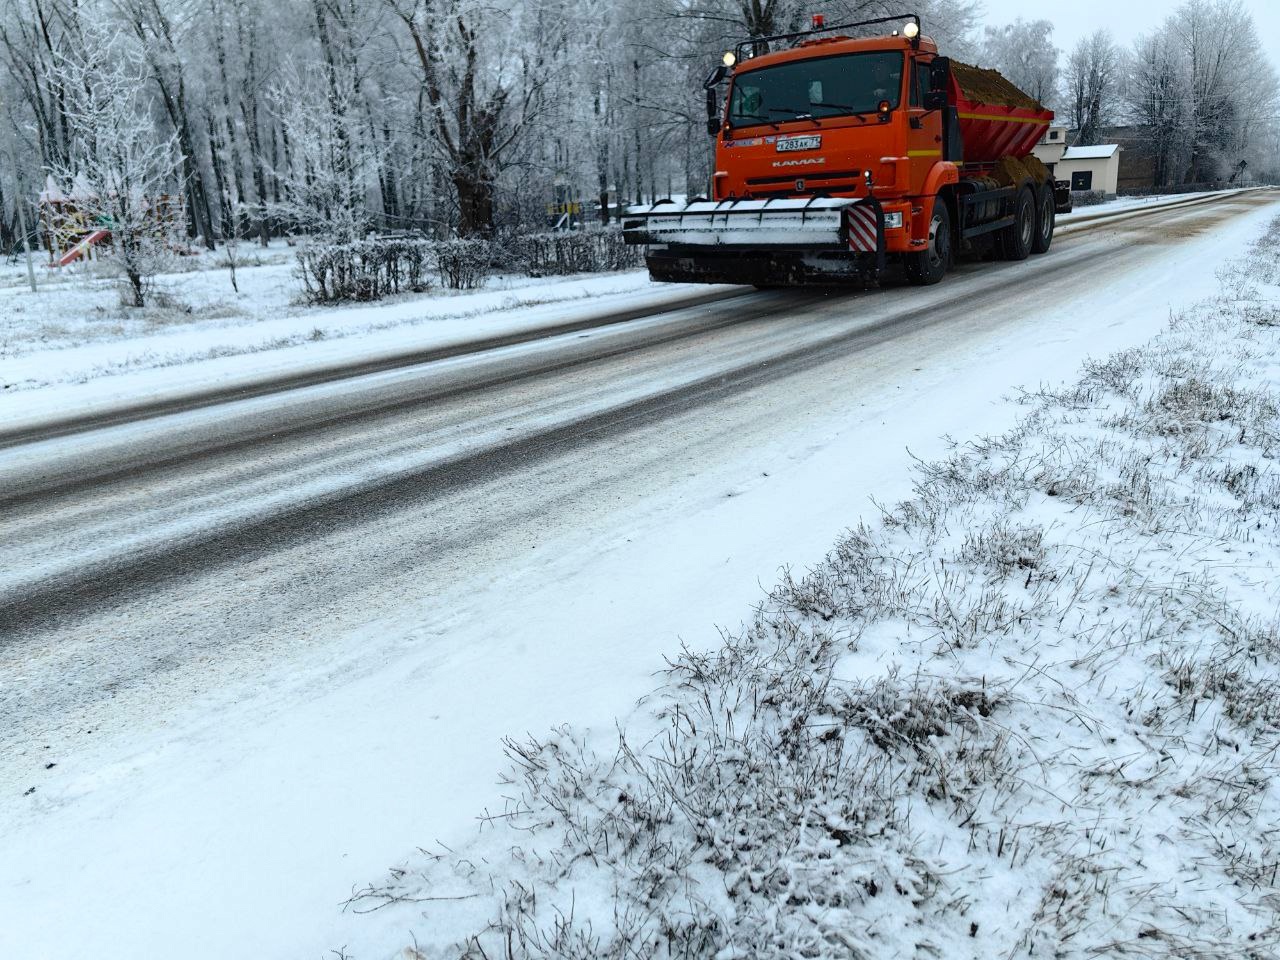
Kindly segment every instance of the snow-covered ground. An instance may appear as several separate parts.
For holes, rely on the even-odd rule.
[[[946,454],[944,434],[966,439],[1009,429],[1026,407],[994,401],[1009,390],[1073,378],[1081,361],[1144,343],[1167,323],[1169,312],[1217,291],[1214,267],[1240,255],[1272,213],[1264,210],[1168,250],[1146,271],[1112,287],[1082,290],[1069,304],[1045,303],[997,341],[941,345],[918,377],[869,380],[858,395],[856,423],[845,408],[777,447],[754,451],[749,461],[707,465],[694,486],[655,494],[647,514],[538,544],[538,560],[514,561],[500,582],[467,584],[469,603],[438,624],[378,621],[347,642],[385,652],[387,636],[405,636],[402,653],[319,695],[291,698],[289,678],[262,677],[271,708],[249,702],[201,725],[140,733],[127,750],[84,748],[75,772],[41,771],[39,744],[21,761],[43,780],[31,798],[11,798],[0,826],[0,956],[191,957],[320,956],[347,943],[347,957],[390,957],[413,940],[450,940],[494,915],[492,898],[467,901],[476,910],[443,926],[420,917],[424,904],[401,904],[364,916],[340,908],[354,886],[386,884],[385,869],[397,861],[423,867],[412,848],[442,842],[459,851],[474,840],[474,815],[501,810],[503,789],[493,787],[500,737],[572,722],[597,750],[615,741],[613,719],[655,684],[652,672],[684,642],[703,652],[721,645],[715,623],[738,624],[783,563],[802,571],[820,563],[840,529],[869,513],[868,494],[887,504],[911,495],[907,448],[926,459]],[[953,737],[958,723],[984,763],[1003,716],[985,718],[969,679],[979,667],[966,648],[951,677],[971,712],[935,717]],[[1045,562],[1018,570],[1019,604],[1068,582],[1065,548],[1050,533]],[[891,879],[920,878],[915,918],[939,916],[935,858],[896,848],[902,867]],[[993,831],[990,869],[1016,858],[1028,883],[1046,880],[1054,863],[1040,856],[1028,869],[1020,820],[1011,812],[1004,846]],[[895,647],[872,630],[840,666],[878,677]],[[815,858],[841,836],[865,837],[866,822],[824,819],[811,844]],[[599,874],[583,875],[583,908],[599,919]],[[921,805],[912,827],[933,838],[945,819]],[[907,897],[867,872],[884,896],[886,922]],[[1021,688],[991,684],[992,709],[1005,709]],[[632,732],[658,729],[647,707],[625,721]],[[1031,675],[1050,664],[1045,654],[1030,653],[1021,666]],[[913,635],[922,658],[932,651],[929,629]],[[992,676],[1003,676],[1009,665],[987,653]],[[1096,767],[1103,779],[1124,777],[1124,768]],[[1035,777],[1033,764],[1009,774],[1015,780]],[[824,909],[849,911],[861,901],[851,899]],[[1013,929],[983,920],[980,933]],[[755,745],[744,745],[743,762],[755,762]],[[775,878],[765,875],[762,890],[778,893]],[[817,596],[809,612],[825,612]]]
[[[238,292],[233,290],[223,254],[204,254],[182,262],[189,269],[157,279],[158,303],[142,312],[120,306],[118,283],[97,274],[93,263],[59,271],[38,267],[39,292],[31,294],[22,263],[0,266],[0,411],[15,420],[52,410],[65,414],[85,408],[269,376],[285,372],[530,329],[593,312],[668,303],[708,287],[651,283],[643,271],[559,278],[492,277],[480,292],[451,292],[438,289],[365,306],[317,307],[295,304],[299,291],[292,249],[278,241],[266,250],[246,244],[237,273]],[[1121,198],[1060,217],[1063,226],[1105,213],[1157,207],[1191,196]]]
[[[1184,202],[1241,192],[1238,188],[1229,190],[1176,194],[1161,194],[1137,197],[1118,197],[1095,204],[1076,207],[1071,213],[1060,215],[1057,221],[1061,226],[1092,218],[1100,214],[1134,212]]]
[[[453,292],[437,288],[368,305],[324,307],[298,305],[292,250],[281,244],[261,253],[250,247],[250,263],[237,269],[238,294],[232,288],[220,254],[191,258],[188,271],[158,278],[158,304],[140,311],[120,306],[117,282],[94,274],[92,266],[40,273],[38,293],[28,290],[24,268],[8,266],[0,277],[0,408],[15,419],[49,408],[64,412],[124,398],[139,399],[163,393],[386,354],[398,350],[425,348],[544,326],[581,314],[667,303],[688,294],[690,287],[651,283],[643,271],[550,278],[493,276],[480,291]]]
[[[1004,435],[964,439],[943,459],[918,467],[915,495],[846,533],[823,562],[803,576],[785,576],[755,618],[714,651],[685,650],[666,672],[664,685],[614,739],[567,727],[508,741],[510,782],[477,839],[461,848],[430,845],[352,901],[354,910],[383,908],[371,928],[409,927],[405,956],[820,958],[1051,956],[1273,957],[1280,945],[1280,431],[1280,217],[1248,256],[1223,273],[1221,295],[1179,311],[1156,340],[1090,362],[1076,384],[1043,388],[1023,398],[1026,415]]]

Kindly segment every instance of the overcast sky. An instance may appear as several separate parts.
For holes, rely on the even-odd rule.
[[[1080,38],[1102,27],[1109,28],[1120,45],[1128,48],[1134,38],[1155,26],[1180,5],[1180,0],[1147,0],[1129,4],[1121,0],[1074,0],[1054,7],[1046,4],[1038,9],[1029,9],[1025,0],[982,0],[986,13],[985,22],[994,25],[1010,22],[1020,16],[1026,19],[1049,19],[1054,25],[1054,39],[1057,46],[1068,52]],[[1245,6],[1252,12],[1261,44],[1272,51],[1273,63],[1277,58],[1275,48],[1280,42],[1280,0],[1244,0]]]

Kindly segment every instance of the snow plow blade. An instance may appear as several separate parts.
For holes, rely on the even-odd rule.
[[[885,256],[884,219],[880,204],[874,198],[816,198],[806,199],[699,201],[683,205],[667,202],[627,208],[622,226],[625,243],[646,245],[646,264],[656,281],[775,285],[836,284],[874,280],[883,269]]]

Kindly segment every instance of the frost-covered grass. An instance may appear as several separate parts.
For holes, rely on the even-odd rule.
[[[75,264],[63,269],[47,269],[42,251],[37,263],[37,293],[29,292],[25,268],[20,259],[0,265],[0,356],[14,356],[29,352],[133,337],[208,323],[245,323],[289,309],[298,292],[293,265],[294,251],[279,241],[267,249],[242,244],[237,276],[241,291],[233,290],[224,255],[209,253],[174,260],[175,271],[156,277],[154,301],[140,310],[121,303],[120,281],[95,262]]]
[[[466,850],[424,850],[349,904],[411,933],[404,957],[738,958],[1093,957],[1265,958],[1280,954],[1280,791],[1276,782],[1280,724],[1280,219],[1243,262],[1222,273],[1222,295],[1179,314],[1153,343],[1089,364],[1076,384],[1025,395],[1026,415],[1010,433],[958,445],[944,461],[919,465],[914,497],[849,531],[814,571],[781,580],[749,625],[714,650],[684,650],[668,664],[660,687],[612,741],[569,728],[509,741],[506,799]]]
[[[155,385],[122,381],[179,366],[191,368],[194,380],[220,379],[226,369],[196,369],[199,364],[240,357],[239,372],[274,370],[306,363],[320,342],[333,347],[325,352],[331,361],[379,350],[418,348],[530,322],[519,313],[545,306],[612,302],[620,310],[629,296],[679,292],[650,282],[642,270],[536,277],[500,273],[483,278],[476,290],[458,291],[433,286],[425,292],[407,292],[373,303],[312,306],[297,303],[301,289],[293,251],[281,244],[266,251],[246,247],[237,271],[238,293],[220,255],[181,261],[190,270],[159,277],[147,308],[121,306],[118,281],[84,264],[67,274],[41,275],[37,294],[25,287],[25,271],[15,266],[0,272],[0,395],[8,396],[108,379],[120,380],[119,394],[141,393]]]
[[[103,344],[137,343],[127,366],[135,368],[292,346],[312,339],[314,330],[328,338],[362,335],[373,329],[412,325],[426,318],[478,315],[519,305],[575,298],[555,289],[566,285],[565,277],[529,277],[512,272],[477,276],[466,291],[454,290],[432,283],[420,292],[392,295],[376,304],[316,306],[306,304],[295,248],[276,241],[267,249],[243,242],[238,253],[235,290],[223,251],[176,259],[176,271],[158,276],[148,306],[138,309],[122,303],[120,281],[93,261],[54,271],[37,265],[38,292],[29,291],[25,267],[20,260],[0,262],[0,360]],[[219,331],[242,331],[237,343],[215,342]],[[189,335],[191,342],[170,350],[174,336]],[[276,325],[256,339],[251,331]],[[579,274],[585,278],[606,274]]]

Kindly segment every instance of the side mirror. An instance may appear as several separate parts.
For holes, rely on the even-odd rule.
[[[707,131],[709,136],[714,136],[719,132],[720,123],[718,97],[714,87],[707,87],[706,93]]]
[[[930,94],[939,93],[943,94],[944,101],[950,83],[951,65],[949,58],[939,56],[934,58],[929,67],[930,71]],[[930,106],[926,101],[926,109],[938,109]],[[945,108],[945,102],[940,105]]]
[[[922,106],[927,111],[944,110],[948,105],[948,98],[946,88],[928,91],[924,96]]]
[[[704,81],[704,89],[710,91],[720,83],[725,77],[728,71],[726,65],[720,64],[715,67],[708,75]]]

